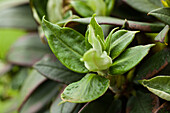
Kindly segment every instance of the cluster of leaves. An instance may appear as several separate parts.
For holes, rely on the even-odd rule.
[[[0,13],[1,17],[0,30],[0,78],[0,112],[5,113],[77,113],[126,113],[166,113],[170,112],[170,61],[170,52],[168,39],[170,36],[169,30],[170,20],[170,0],[29,0],[20,0],[16,1],[8,0],[0,0]]]

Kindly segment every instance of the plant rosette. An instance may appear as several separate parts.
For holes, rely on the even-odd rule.
[[[102,29],[95,19],[95,16],[93,16],[86,32],[85,37],[81,34],[73,29],[56,25],[49,22],[43,17],[42,23],[42,27],[47,38],[49,46],[59,61],[65,66],[69,69],[75,72],[80,73],[87,73],[81,80],[76,82],[72,83],[66,87],[62,94],[61,93],[62,102],[83,103],[89,102],[94,100],[100,97],[106,92],[110,85],[110,81],[108,76],[122,75],[136,66],[148,53],[150,49],[155,44],[141,45],[137,46],[126,49],[128,45],[132,42],[135,36],[139,31],[130,31],[116,28],[112,30],[106,38],[105,40]]]

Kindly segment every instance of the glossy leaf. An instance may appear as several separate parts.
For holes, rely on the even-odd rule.
[[[165,40],[165,38],[169,30],[169,26],[167,24],[162,31],[155,37],[155,41],[158,41],[162,43],[166,43]]]
[[[27,30],[34,30],[38,29],[36,28],[37,26],[32,16],[32,14],[30,10],[30,7],[27,5],[22,5],[24,6],[20,6],[7,9],[3,10],[0,11],[0,27],[11,28],[19,28]]]
[[[155,101],[158,100],[157,97],[156,97],[153,95],[149,93],[145,93],[140,91],[137,91],[135,96],[130,97],[127,104],[126,113],[152,113],[152,110],[158,108],[159,104],[159,101]]]
[[[166,7],[168,8],[161,8],[153,10],[152,11],[147,14],[150,15],[154,16],[165,23],[170,25],[170,8]]]
[[[79,112],[80,113],[117,113],[121,112],[121,107],[122,103],[121,100],[115,100],[113,95],[111,94],[107,94],[107,93],[98,99],[92,102],[88,103],[85,105],[84,106]],[[95,109],[96,108],[98,109]]]
[[[71,1],[71,4],[78,14],[82,16],[83,17],[89,17],[93,15],[94,13],[94,11],[88,6],[86,2],[82,1]]]
[[[86,76],[79,81],[71,84],[67,86],[61,95],[61,97],[64,102],[81,103],[89,102],[94,100],[98,98],[104,94],[107,90],[109,86],[109,80],[101,76],[94,74],[87,74]]]
[[[169,49],[165,49],[161,51],[156,53],[156,54],[153,55],[141,64],[141,66],[137,69],[136,74],[137,72],[135,79],[136,80],[148,79],[149,78],[153,76],[165,68],[170,62],[170,51]]]
[[[59,93],[59,89],[61,88],[61,85],[58,83],[50,81],[48,81],[46,82],[40,86],[34,91],[26,102],[20,110],[20,113],[36,113],[41,110],[44,106],[49,104],[50,103],[52,98]]]
[[[151,44],[143,46],[138,46],[129,48],[124,52],[116,59],[114,60],[112,65],[109,70],[110,70],[110,74],[115,75],[119,74],[123,74],[131,69],[137,65],[148,53],[151,47],[155,45],[154,44]]]
[[[129,29],[138,30],[148,32],[158,32],[163,29],[163,28],[165,25],[161,23],[153,23],[141,22],[128,20],[129,25]],[[118,26],[122,26],[124,24],[125,20],[117,18],[111,17],[101,17],[99,16],[94,18],[97,20],[98,24],[104,24]],[[62,25],[66,23],[67,22],[66,26],[67,25],[75,23],[89,24],[91,20],[91,18],[81,18],[79,19],[73,19],[68,22],[66,21],[61,21],[57,23],[61,25]]]
[[[170,101],[170,76],[158,76],[151,79],[147,80],[141,80],[140,83],[150,91],[161,98],[166,99],[164,100]]]
[[[38,35],[36,34],[29,34],[25,36],[26,37],[21,38],[15,43],[14,44],[11,48],[8,54],[7,59],[10,62],[14,64],[25,66],[31,66],[37,61],[41,59],[45,54],[50,53],[50,51],[48,47],[49,46],[44,45],[40,40]]]
[[[60,97],[57,97],[52,104],[50,108],[50,113],[73,113],[78,104],[74,103],[67,102],[60,105],[58,104],[62,101]]]
[[[58,60],[62,62],[63,66],[64,65],[71,70],[76,72],[83,73],[87,73],[88,71],[85,67],[83,62],[80,61],[80,57],[81,59],[86,50],[85,49],[85,40],[84,36],[79,33],[76,31],[72,29],[68,28],[62,28],[57,25],[55,25],[49,22],[44,19],[43,18],[42,24],[44,32],[46,36],[51,49],[52,49],[53,52],[58,59]]]
[[[70,83],[80,80],[83,76],[83,75],[73,72],[62,65],[55,57],[56,56],[50,55],[46,55],[43,59],[37,62],[34,66],[35,69],[41,73],[41,74],[50,79],[56,81],[68,84],[69,83]]]
[[[134,38],[136,33],[138,32],[136,31],[130,31],[124,30],[120,30],[114,33],[109,37],[106,39],[106,42],[110,44],[106,44],[109,46],[106,46],[106,48],[109,55],[110,53],[111,58],[114,59],[122,53],[128,45],[132,42]]]
[[[152,10],[162,7],[161,2],[160,0],[124,0],[126,3],[135,9],[139,11],[147,13]]]

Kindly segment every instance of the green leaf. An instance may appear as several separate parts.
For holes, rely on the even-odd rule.
[[[165,24],[159,23],[155,23],[141,22],[128,20],[129,25],[129,29],[136,30],[138,30],[146,32],[160,32],[160,30],[162,30],[164,28]],[[105,17],[97,16],[99,17],[95,17],[95,18],[99,25],[100,24],[104,24],[116,26],[122,26],[125,22],[125,20],[117,18],[111,17]],[[73,19],[68,22],[68,21],[63,20],[63,21],[58,22],[58,24],[62,25],[66,23],[67,22],[67,25],[72,24],[74,25],[76,23],[89,24],[91,20],[90,16],[89,18],[83,18],[77,19]]]
[[[50,47],[55,55],[61,63],[71,70],[80,73],[87,73],[88,71],[85,67],[83,62],[80,61],[80,57],[81,59],[86,50],[85,49],[85,40],[84,36],[79,33],[76,31],[70,28],[62,28],[57,25],[55,25],[49,22],[44,19],[43,18],[42,25],[43,29],[48,41]]]
[[[126,111],[128,112],[126,113],[152,113],[153,108],[154,109],[157,109],[159,105],[159,101],[157,101],[157,97],[156,97],[153,95],[149,93],[145,93],[140,91],[137,91],[135,96],[133,96],[128,99]]]
[[[94,13],[94,11],[88,6],[86,2],[82,1],[71,1],[71,4],[78,14],[82,16],[83,17],[89,17],[93,15]]]
[[[32,11],[31,13],[29,5],[23,5],[21,6],[15,7],[3,10],[0,10],[0,27],[11,28],[18,28],[27,30],[32,31],[37,29],[37,25],[34,20],[32,16]]]
[[[73,72],[62,65],[55,57],[56,56],[51,55],[47,55],[44,57],[39,61],[35,64],[34,63],[34,68],[38,71],[43,75],[48,78],[55,81],[66,83],[66,84],[74,82],[80,80],[83,76],[80,74]]]
[[[64,102],[81,103],[89,102],[94,100],[98,98],[104,94],[107,90],[109,86],[109,79],[107,79],[101,76],[94,74],[87,74],[86,76],[79,81],[71,84],[67,86],[61,95],[61,97]]]
[[[165,68],[170,62],[170,50],[168,49],[163,49],[162,51],[158,52],[157,53],[153,55],[142,63],[140,67],[137,69],[136,73],[137,73],[135,78],[136,82],[138,80],[146,79],[149,78],[153,76]]]
[[[162,42],[160,43],[165,43],[166,45],[165,38],[169,30],[169,26],[167,25],[163,28],[165,29],[161,29],[163,30],[156,36],[154,40],[157,41]]]
[[[33,12],[33,15],[36,20],[36,21],[40,23],[41,20],[44,15],[45,15],[48,20],[47,8],[47,4],[48,0],[30,0],[30,4]]]
[[[152,10],[162,7],[162,4],[160,0],[124,0],[125,2],[133,8],[139,11],[147,13],[151,11]]]
[[[42,43],[39,38],[38,34],[29,34],[25,36],[26,37],[21,38],[17,41],[12,46],[7,56],[7,60],[12,63],[15,64],[25,66],[31,66],[37,61],[41,59],[45,54],[50,53],[49,47],[46,45],[42,44]]]
[[[148,53],[151,47],[155,45],[153,44],[148,44],[150,45],[141,46],[137,46],[129,48],[122,53],[118,58],[114,60],[112,65],[109,70],[110,70],[110,72],[112,75],[123,74],[131,69],[137,65]]]
[[[114,7],[115,1],[116,0],[105,0],[106,8],[106,14],[108,17],[111,13]]]
[[[40,85],[41,84],[47,80],[47,79],[35,70],[32,70],[30,74],[29,73],[29,77],[28,75],[24,82],[21,89],[20,94],[20,101],[22,101],[21,107],[24,102],[25,104],[25,102],[33,92],[33,91],[37,89]]]
[[[23,84],[24,81],[28,75],[28,69],[26,68],[21,69],[12,79],[11,86],[13,89],[20,89]]]
[[[148,89],[150,91],[161,98],[166,100],[169,101],[170,101],[170,76],[158,76],[151,79],[147,80],[142,80],[140,81],[142,85]]]
[[[97,50],[101,50],[101,52],[104,48],[104,36],[103,31],[100,25],[96,22],[95,17],[95,15],[93,15],[93,17],[91,19],[89,26],[89,30],[88,39],[89,43],[93,46],[93,48]]]
[[[94,49],[91,49],[87,51],[84,55],[82,59],[83,62],[84,60],[85,66],[89,71],[91,71],[95,72],[108,69],[112,64],[112,60],[107,54],[105,51],[100,54]]]
[[[84,105],[83,109],[80,110],[79,113],[121,113],[122,104],[121,100],[115,100],[113,94],[107,94],[106,92],[106,94],[102,96],[102,97],[92,102],[88,103],[85,105]],[[96,108],[98,109],[95,109]]]
[[[133,40],[135,36],[135,34],[139,31],[130,31],[124,30],[120,30],[114,33],[109,37],[108,38],[107,40],[106,38],[106,42],[110,44],[106,44],[109,46],[106,47],[108,54],[112,57],[110,58],[114,59],[122,53],[125,49]]]
[[[61,86],[59,83],[51,81],[46,81],[46,82],[42,84],[34,91],[26,102],[20,110],[19,112],[22,113],[38,113],[41,109],[45,107],[45,105],[46,105],[50,104],[51,100],[55,97],[55,95],[59,94]]]
[[[154,16],[165,23],[170,25],[170,8],[166,7],[168,8],[161,8],[153,10],[152,11],[147,14],[150,15]]]
[[[63,13],[63,0],[48,0],[47,5],[47,11],[48,17],[50,22],[55,23],[61,20],[62,20],[64,14]]]
[[[72,113],[76,110],[75,109],[78,105],[79,104],[67,102],[60,105],[58,104],[62,101],[60,97],[57,97],[52,104],[50,108],[50,113]]]
[[[106,5],[104,1],[102,0],[87,0],[87,3],[90,8],[94,11],[96,15],[101,16],[106,16]]]

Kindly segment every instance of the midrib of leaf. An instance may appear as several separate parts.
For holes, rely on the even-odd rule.
[[[53,33],[55,37],[57,37],[58,41],[60,41],[60,43],[63,43],[67,49],[68,49],[74,53],[81,57],[84,57],[82,55],[73,49],[67,44],[59,38],[55,35],[54,31]],[[54,40],[53,43],[54,45]]]

